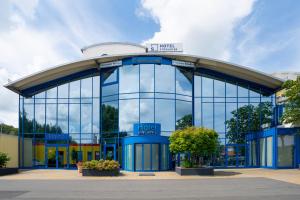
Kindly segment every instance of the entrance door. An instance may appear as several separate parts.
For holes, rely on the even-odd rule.
[[[69,149],[65,146],[53,145],[49,146],[46,146],[46,158],[47,168],[67,168],[68,166],[68,162],[67,155],[68,157],[67,149]]]
[[[226,146],[227,162],[227,167],[245,167],[245,145],[234,144]]]
[[[138,171],[158,171],[159,169],[159,144],[135,144],[135,170]]]

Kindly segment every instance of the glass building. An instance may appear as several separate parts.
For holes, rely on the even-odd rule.
[[[183,155],[172,155],[169,151],[168,137],[175,130],[190,126],[204,127],[213,129],[219,134],[219,144],[217,153],[206,160],[206,164],[221,168],[232,167],[262,167],[279,168],[294,167],[300,163],[299,136],[296,129],[278,128],[279,109],[276,102],[275,93],[281,87],[282,81],[269,75],[239,66],[219,61],[177,53],[149,51],[146,47],[127,43],[103,43],[82,49],[85,59],[46,70],[9,84],[5,86],[19,94],[19,168],[74,168],[77,162],[98,159],[113,159],[119,161],[123,169],[130,171],[149,171],[170,170],[183,159]]]

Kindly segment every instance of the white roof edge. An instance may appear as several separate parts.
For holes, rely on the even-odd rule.
[[[146,51],[147,47],[142,45],[130,42],[104,42],[100,43],[97,43],[86,46],[85,45],[82,49],[81,47],[81,52],[85,51],[86,49],[98,46],[105,45],[120,44],[129,45],[138,47],[143,48],[144,48]]]
[[[259,71],[251,68],[236,64],[235,64],[228,62],[210,58],[197,56],[193,55],[178,53],[171,53],[160,52],[156,53],[136,53],[128,54],[110,55],[100,56],[88,58],[79,59],[75,61],[69,62],[51,67],[44,70],[39,71],[6,84],[3,86],[15,92],[19,91],[14,85],[19,82],[21,82],[32,77],[37,76],[40,74],[46,73],[59,68],[66,67],[69,65],[79,64],[80,66],[80,62],[83,62],[83,66],[86,65],[96,65],[102,61],[98,62],[100,60],[112,60],[110,61],[121,59],[128,57],[139,56],[155,56],[176,57],[170,59],[176,59],[186,61],[188,61],[183,59],[184,58],[189,58],[195,60],[199,65],[201,60],[205,60],[222,64],[228,65],[232,67],[236,67],[240,69],[248,71],[251,73],[257,74],[281,83],[281,84],[285,81],[281,79],[273,76],[264,72]],[[103,61],[106,62],[110,62],[108,61]],[[205,66],[205,64],[202,65]]]

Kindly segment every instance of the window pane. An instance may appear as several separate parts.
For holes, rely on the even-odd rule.
[[[154,121],[154,100],[152,99],[140,99],[140,123],[153,123]]]
[[[118,69],[116,68],[114,69],[110,69],[103,73],[102,76],[103,85],[115,82],[119,81],[118,80]]]
[[[35,124],[36,133],[44,133],[45,129],[44,130],[45,124],[45,105],[43,104],[36,104],[35,107],[35,116],[36,126]]]
[[[126,65],[124,66],[119,68],[119,75],[120,79],[119,82],[120,86],[119,87],[120,93],[128,93],[139,92],[139,66],[137,65]]]
[[[214,97],[225,97],[225,83],[221,81],[217,80],[214,80]]]
[[[152,170],[159,170],[159,145],[157,144],[152,144]]]
[[[100,89],[100,76],[96,76],[94,77],[93,78],[93,97],[97,97],[101,96],[99,95],[100,91],[99,87]]]
[[[176,103],[176,129],[182,129],[186,127],[192,126],[192,104],[191,102],[181,101],[177,100]]]
[[[174,67],[167,65],[155,65],[155,88],[156,92],[175,93],[175,71]]]
[[[142,170],[151,170],[151,159],[150,154],[151,156],[151,151],[150,147],[151,147],[150,145],[152,144],[145,144],[143,145],[144,147],[144,169]]]
[[[273,146],[273,137],[267,137],[267,165],[268,167],[272,167],[273,166],[272,162],[273,158],[273,149],[272,144]]]
[[[213,97],[213,79],[208,78],[204,77],[202,77],[202,86],[203,94],[202,92],[203,97]]]
[[[154,92],[154,65],[152,64],[143,64],[141,65],[140,66],[140,91],[143,92]]]
[[[68,105],[66,104],[58,104],[58,128],[57,126],[58,131],[56,132],[60,133],[64,133],[67,134],[68,132]]]
[[[215,121],[215,130],[219,133],[224,133],[225,131],[225,104],[223,103],[216,103],[214,104],[215,106],[215,117],[214,115],[215,119],[214,119]]]
[[[135,170],[140,171],[142,170],[142,144],[135,144]]]
[[[294,162],[294,136],[288,135],[281,135],[279,136],[278,137],[278,166],[281,167],[289,167],[293,166]]]
[[[179,94],[190,96],[192,96],[192,76],[193,76],[191,72],[183,69],[177,68],[176,69],[176,93]]]
[[[194,93],[195,97],[201,97],[201,77],[196,75],[194,77]]]
[[[70,94],[70,98],[80,98],[80,80],[72,82],[70,84],[70,92],[69,90]]]
[[[92,105],[90,104],[82,104],[81,111],[81,133],[92,133]]]
[[[69,84],[65,84],[58,86],[58,98],[68,98],[68,90]]]
[[[112,102],[108,102],[104,104],[102,104],[102,111],[101,109],[102,115],[102,132],[105,133],[114,133],[118,132],[118,101],[114,101]]]
[[[57,119],[56,121],[57,114],[56,116],[57,110],[56,104],[47,104],[46,111],[46,133],[56,133],[56,127],[57,123],[56,125]]]
[[[195,123],[194,121],[195,126],[202,126],[201,121],[201,112],[202,114],[201,105],[201,99],[199,98],[195,98],[194,103],[195,104],[194,107],[194,117]]]
[[[164,131],[174,131],[175,127],[175,117],[174,119],[175,113],[175,104],[174,100],[168,100],[156,99],[155,102],[155,122],[157,123],[161,123],[161,130]],[[164,134],[163,132],[162,135]]]
[[[81,97],[92,97],[92,78],[90,77],[91,78],[82,79],[81,82]]]
[[[261,138],[260,141],[260,166],[265,166],[265,153],[266,147],[265,142],[265,138]]]
[[[120,132],[130,132],[130,134],[133,130],[133,124],[135,123],[139,123],[139,100],[137,99],[132,99],[130,100],[121,100],[119,101],[120,107],[120,117],[119,122]]]
[[[211,103],[204,103],[203,106],[203,125],[205,128],[209,128],[213,129],[213,104]]]

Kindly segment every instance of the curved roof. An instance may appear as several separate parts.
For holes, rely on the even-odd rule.
[[[81,49],[81,53],[82,52],[87,49],[94,47],[105,45],[112,45],[117,44],[126,45],[135,46],[137,47],[144,48],[146,51],[146,47],[145,46],[134,43],[128,42],[105,42],[101,43],[98,43],[86,46]]]
[[[146,53],[142,54],[113,55],[102,56],[91,58],[84,59],[77,61],[60,65],[35,73],[31,75],[7,84],[5,87],[19,94],[26,96],[30,96],[34,94],[34,92],[29,93],[26,95],[24,91],[34,88],[36,88],[43,84],[63,78],[71,75],[89,70],[99,70],[99,64],[118,60],[138,56],[159,56],[167,58],[174,60],[178,60],[182,61],[191,62],[195,64],[195,68],[199,68],[205,70],[218,73],[225,76],[229,76],[237,79],[252,83],[266,89],[266,94],[270,94],[278,90],[282,86],[283,81],[268,74],[254,70],[250,68],[226,62],[208,58],[190,55],[175,53]],[[37,89],[36,91],[41,91]]]

